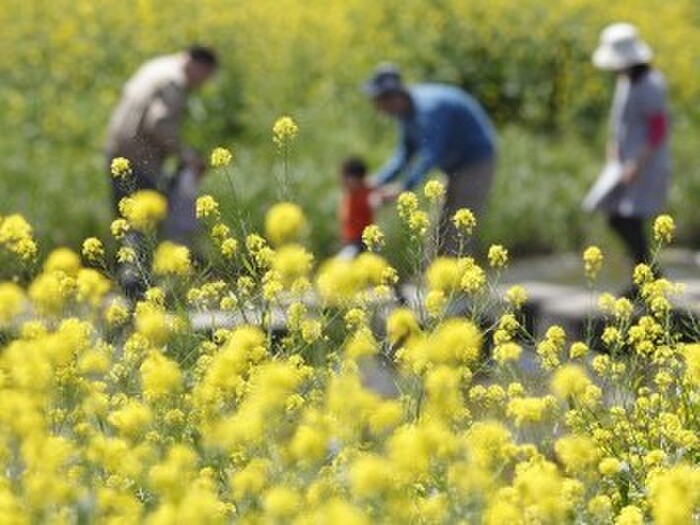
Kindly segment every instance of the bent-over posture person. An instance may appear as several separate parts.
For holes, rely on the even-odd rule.
[[[142,65],[124,87],[121,98],[110,120],[105,148],[108,168],[115,157],[124,157],[130,161],[132,175],[125,179],[111,177],[115,210],[122,198],[140,190],[150,189],[162,192],[169,200],[169,211],[164,223],[164,237],[186,244],[193,210],[183,209],[183,205],[193,206],[191,174],[200,177],[204,172],[205,164],[196,152],[183,143],[181,136],[181,125],[189,93],[203,85],[218,69],[218,61],[215,52],[207,47],[193,46],[183,52],[155,58]],[[125,265],[120,271],[120,278],[125,288],[133,288],[136,295],[145,286],[143,273],[133,266]],[[165,162],[171,158],[175,160],[181,173],[186,174],[186,181],[168,179],[164,173]],[[137,234],[131,234],[127,240],[137,251],[139,257],[147,257],[142,238]]]
[[[394,65],[379,65],[364,87],[366,93],[373,99],[376,109],[395,118],[399,125],[400,139],[396,153],[375,176],[374,185],[384,200],[392,200],[402,191],[411,190],[424,180],[431,169],[438,168],[447,176],[446,194],[438,229],[438,254],[459,256],[460,245],[458,233],[452,221],[453,214],[460,208],[469,208],[479,220],[483,217],[494,175],[496,151],[494,129],[485,111],[473,97],[457,87],[441,84],[428,84],[404,85],[400,72]],[[389,184],[402,175],[402,184]]]

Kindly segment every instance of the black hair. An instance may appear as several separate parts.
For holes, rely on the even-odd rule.
[[[187,49],[187,53],[191,60],[207,65],[213,68],[217,68],[219,64],[218,57],[216,51],[212,48],[194,44]]]
[[[635,82],[643,77],[650,71],[651,67],[650,63],[643,63],[634,65],[629,68],[628,73],[629,77],[632,82]]]
[[[360,157],[352,156],[347,158],[343,161],[341,165],[341,169],[343,176],[358,178],[363,178],[367,175],[368,169],[366,163]]]

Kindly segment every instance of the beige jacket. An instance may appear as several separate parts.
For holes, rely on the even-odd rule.
[[[165,160],[170,156],[182,157],[183,149],[180,137],[181,119],[185,109],[187,97],[187,83],[184,69],[186,58],[185,54],[174,54],[153,59],[144,64],[128,82],[124,87],[121,99],[111,118],[107,134],[106,151],[108,158],[119,156],[129,159],[134,169],[154,180],[161,174]]]

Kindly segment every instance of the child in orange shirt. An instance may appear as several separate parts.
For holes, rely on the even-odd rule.
[[[371,190],[367,187],[365,180],[368,170],[364,161],[356,157],[350,157],[341,164],[341,174],[344,191],[340,204],[339,212],[341,225],[341,238],[344,247],[337,256],[346,259],[352,259],[366,249],[362,240],[362,235],[365,228],[373,222],[372,208],[370,204],[370,198]]]

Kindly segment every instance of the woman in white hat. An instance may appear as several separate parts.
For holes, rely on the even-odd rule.
[[[611,138],[608,148],[608,162],[621,166],[619,183],[597,206],[608,214],[609,224],[624,242],[627,249],[635,264],[651,262],[645,228],[646,220],[658,214],[665,204],[671,172],[671,161],[668,143],[670,127],[667,103],[666,83],[662,74],[651,66],[652,51],[640,38],[636,27],[625,23],[616,23],[605,28],[601,33],[599,46],[593,56],[593,63],[597,68],[617,73],[618,79],[611,114]]]

